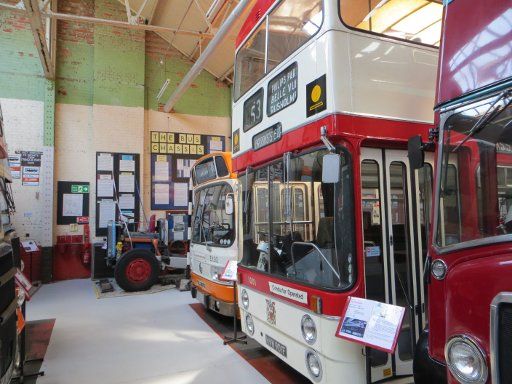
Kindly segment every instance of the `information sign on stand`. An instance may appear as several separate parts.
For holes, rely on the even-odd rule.
[[[236,281],[237,279],[237,260],[232,260],[228,261],[221,275],[220,279],[226,281]]]
[[[395,351],[400,330],[406,308],[367,299],[354,297],[349,297],[344,310],[339,324],[335,336],[341,338],[368,346],[375,349],[390,353]]]

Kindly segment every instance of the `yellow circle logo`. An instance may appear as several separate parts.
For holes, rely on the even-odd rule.
[[[311,93],[311,99],[314,103],[318,102],[322,94],[322,90],[320,86],[319,85],[315,85],[312,90]]]

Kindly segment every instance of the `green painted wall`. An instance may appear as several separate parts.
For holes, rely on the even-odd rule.
[[[55,97],[57,103],[84,105],[90,106],[94,104],[135,107],[144,107],[148,109],[159,110],[193,64],[174,49],[169,49],[169,44],[155,33],[131,30],[114,27],[58,21]],[[47,100],[46,83],[34,44],[30,26],[21,14],[5,10],[0,11],[0,97],[41,100]],[[212,116],[229,116],[231,107],[230,87],[218,82],[208,72],[203,71],[173,110],[178,113]],[[58,12],[125,20],[126,16],[124,5],[116,0],[59,0]],[[167,77],[172,81],[160,101],[155,98]]]
[[[173,49],[169,49],[167,43],[157,35],[151,32],[146,35],[146,109],[161,110],[171,94],[191,67],[191,62],[184,59],[180,53]],[[202,72],[176,105],[173,110],[178,113],[213,116],[230,116],[231,104],[230,88],[223,83],[217,82],[213,76],[206,71]],[[161,98],[157,101],[156,97],[166,79],[170,79],[170,84]]]
[[[145,32],[141,31],[100,25],[95,25],[94,30],[94,104],[134,107],[144,107],[144,100]],[[110,18],[120,20],[126,20],[126,12],[124,6],[115,0],[96,1],[95,16],[99,18]]]
[[[45,81],[39,58],[34,44],[34,40],[30,26],[25,17],[20,13],[15,13],[8,10],[0,10],[0,97],[18,99],[26,99],[43,101],[45,96]]]

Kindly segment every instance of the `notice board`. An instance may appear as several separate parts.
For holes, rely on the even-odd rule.
[[[197,159],[206,154],[225,150],[225,137],[217,135],[205,135],[184,133],[151,131],[151,210],[187,211],[190,198],[190,170]]]
[[[58,225],[79,224],[87,224],[89,217],[89,206],[90,184],[87,182],[58,181],[57,222]]]
[[[127,222],[130,231],[136,231],[140,218],[140,155],[131,153],[96,152],[96,221],[95,225],[96,231],[96,236],[106,236],[108,222],[112,220],[119,221],[121,218]]]

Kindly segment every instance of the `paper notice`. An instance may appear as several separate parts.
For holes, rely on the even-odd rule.
[[[169,162],[165,161],[165,162],[164,162],[159,161],[155,162],[155,176],[154,181],[169,181]]]
[[[405,311],[405,308],[389,304],[361,298],[351,297],[345,313],[341,320],[336,336],[351,340],[366,345],[372,346],[391,353],[394,351]]]
[[[209,144],[210,148],[210,152],[218,151],[222,151],[223,149],[223,145],[222,141],[220,137],[211,137],[210,140]]]
[[[109,221],[114,221],[115,219],[115,215],[116,209],[114,200],[108,199],[104,199],[100,201],[99,206],[99,228],[106,228],[108,224]]]
[[[97,181],[97,193],[98,197],[113,197],[113,183],[111,175],[99,175],[99,179]]]
[[[119,206],[121,210],[134,210],[135,208],[135,196],[132,194],[120,194],[119,199]]]
[[[63,194],[63,208],[62,215],[66,217],[79,217],[83,216],[83,203],[84,199],[83,194]]]
[[[100,171],[106,171],[113,172],[113,158],[112,154],[107,154],[103,153],[98,155],[97,160],[97,170]]]
[[[121,173],[119,176],[119,192],[125,192],[134,193],[135,178],[134,174],[130,173]]]
[[[135,172],[135,161],[133,160],[120,160],[120,168],[119,168],[121,172]]]
[[[176,176],[180,178],[190,178],[191,170],[194,160],[190,159],[177,159],[177,163]]]
[[[155,202],[154,200],[155,205],[169,205],[170,203],[170,195],[169,190],[170,192],[169,184],[154,184],[155,192]]]
[[[184,207],[188,206],[188,184],[186,183],[174,183],[174,204],[172,204],[176,207]]]

